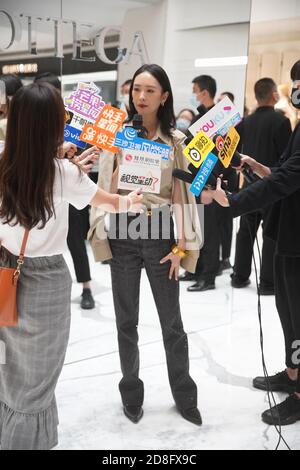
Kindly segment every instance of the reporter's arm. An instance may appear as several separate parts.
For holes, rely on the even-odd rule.
[[[299,189],[300,189],[300,153],[296,153],[277,168],[267,177],[254,183],[245,189],[236,194],[228,196],[228,201],[230,205],[233,216],[236,217],[243,214],[267,207],[267,206],[288,196]]]
[[[114,213],[127,212],[130,210],[138,212],[142,212],[142,200],[143,196],[140,194],[140,190],[136,190],[125,196],[114,194],[109,193],[100,188],[98,188],[96,193],[90,202],[90,206],[99,207],[107,212]]]

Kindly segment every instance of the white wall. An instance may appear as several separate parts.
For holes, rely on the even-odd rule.
[[[176,106],[176,111],[188,105],[192,89],[191,84],[192,79],[198,75],[205,74],[211,75],[217,80],[217,94],[223,91],[232,91],[236,97],[236,103],[240,111],[243,112],[244,93],[246,66],[226,67],[196,68],[194,63],[196,58],[243,56],[247,55],[250,12],[250,1],[229,0],[225,2],[220,0],[209,3],[203,0],[191,1],[194,7],[190,9],[190,1],[168,0],[166,39],[164,65],[172,80]],[[178,29],[180,22],[180,17],[185,27]],[[200,25],[205,23],[205,27],[194,27],[197,22]],[[185,15],[183,16],[182,4],[185,3]],[[213,27],[209,26],[210,21],[212,25],[219,24]],[[195,18],[192,23],[190,18]],[[188,27],[191,23],[193,27]]]
[[[270,21],[279,19],[290,18],[300,16],[300,0],[252,0],[252,7],[251,22],[255,22]]]
[[[190,106],[190,97],[192,90],[191,82],[194,77],[201,74],[208,74],[217,79],[218,93],[225,91],[232,91],[236,97],[236,103],[240,111],[243,111],[246,66],[209,68],[196,68],[194,64],[196,58],[243,56],[247,55],[250,12],[250,0],[226,0],[215,0],[209,3],[203,0],[163,0],[160,4],[154,6],[136,10],[129,10],[125,16],[122,26],[122,35],[121,44],[123,48],[128,44],[133,32],[139,29],[143,31],[145,38],[151,62],[156,62],[165,68],[170,78],[174,94],[176,112],[185,107]],[[128,66],[120,64],[119,69],[119,83],[130,77],[140,65],[140,62],[133,62]]]
[[[122,26],[122,31],[120,41],[122,49],[123,47],[129,48],[132,46],[133,34],[137,31],[142,31],[145,41],[150,63],[155,63],[163,65],[164,59],[164,48],[166,29],[166,12],[167,2],[163,0],[156,5],[135,9],[131,9],[126,12]],[[142,65],[139,57],[137,56],[132,58],[129,64],[120,64],[118,68],[118,91],[122,83],[133,76],[134,72]]]
[[[276,0],[253,0],[251,20],[249,56],[249,62],[247,78],[246,95],[247,106],[252,110],[256,105],[253,88],[256,81],[261,78],[266,77],[270,77],[274,79],[277,84],[283,83],[290,84],[290,69],[296,60],[300,60],[300,0],[287,0],[283,2]]]

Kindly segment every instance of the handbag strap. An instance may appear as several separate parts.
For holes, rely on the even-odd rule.
[[[21,267],[24,263],[24,257],[27,243],[29,234],[29,230],[27,229],[25,229],[25,233],[24,234],[20,252],[17,262],[17,267],[14,273],[14,279],[19,277],[21,271]]]
[[[29,231],[30,230],[26,229],[25,230],[22,243],[20,253],[17,262],[18,266],[17,270],[20,271],[20,267],[24,264],[24,257],[27,243],[29,234]]]
[[[20,259],[23,261],[25,253],[27,243],[29,235],[29,230],[27,229],[25,229],[25,233],[24,234],[22,243],[21,248],[21,249],[19,256],[19,260]]]

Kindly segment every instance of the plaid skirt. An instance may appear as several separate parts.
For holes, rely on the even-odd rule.
[[[25,258],[18,285],[17,298],[19,318],[18,327],[0,328],[0,344],[3,358],[0,357],[0,446],[2,450],[48,450],[54,447],[58,443],[57,435],[58,417],[55,396],[55,388],[63,366],[70,330],[70,313],[71,277],[67,266],[62,255],[52,256],[53,257]],[[3,248],[0,251],[0,266],[15,267],[17,258]]]

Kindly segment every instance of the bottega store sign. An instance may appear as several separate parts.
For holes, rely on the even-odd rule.
[[[53,57],[64,58],[63,49],[63,28],[72,27],[72,47],[73,45],[72,59],[75,60],[94,62],[97,56],[103,62],[109,64],[118,64],[123,63],[128,64],[132,55],[136,55],[140,56],[142,64],[149,62],[145,42],[142,32],[138,31],[133,34],[132,44],[130,48],[123,48],[119,47],[116,58],[112,60],[106,55],[104,43],[107,36],[112,31],[120,33],[122,29],[118,26],[109,26],[102,28],[95,33],[91,39],[87,40],[80,37],[79,31],[81,27],[90,28],[96,27],[94,24],[80,22],[68,19],[36,16],[22,13],[17,16],[6,10],[0,9],[0,25],[4,21],[9,24],[9,28],[2,28],[0,50],[0,52],[7,52],[17,42],[21,40],[22,32],[22,23],[26,22],[27,28],[27,50],[29,55],[39,56],[38,49],[36,29],[37,22],[49,22],[53,23],[53,36],[54,40]],[[92,46],[95,53],[89,52],[90,56],[83,56],[82,48],[85,46]]]

